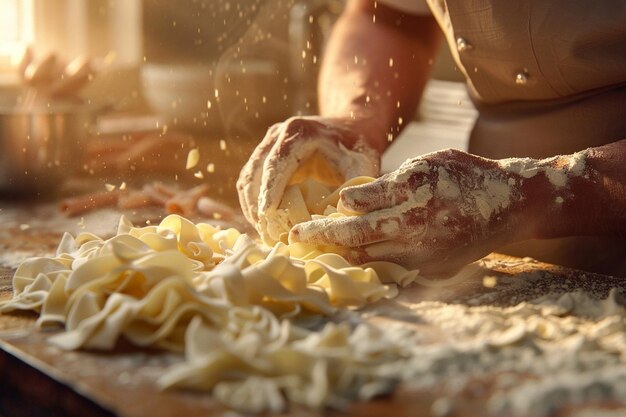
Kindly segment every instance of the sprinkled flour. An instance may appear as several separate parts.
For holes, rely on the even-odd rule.
[[[524,178],[531,178],[539,173],[543,173],[555,188],[561,188],[566,186],[568,181],[568,177],[583,175],[586,164],[586,155],[585,151],[580,151],[566,158],[558,156],[541,160],[526,158],[518,158],[504,159],[499,161],[500,166],[507,171],[521,176]]]
[[[626,299],[615,287],[605,294],[607,285],[595,285],[597,291],[583,291],[576,288],[582,278],[548,282],[540,272],[514,277],[498,277],[497,284],[499,290],[485,294],[469,295],[462,304],[427,301],[418,303],[400,302],[402,308],[377,310],[374,314],[395,318],[398,326],[385,325],[388,338],[408,350],[407,360],[388,365],[386,372],[395,375],[416,389],[438,389],[442,396],[430,410],[436,415],[447,415],[455,409],[464,407],[462,393],[468,390],[483,390],[487,398],[488,411],[494,415],[547,416],[563,407],[581,404],[623,403],[626,393]],[[419,329],[408,335],[406,322],[415,322],[436,328],[440,333],[434,340]],[[526,295],[526,300],[506,306],[496,306],[495,298],[511,300],[514,293]],[[489,390],[485,381],[491,381]],[[620,414],[605,414],[612,417]]]

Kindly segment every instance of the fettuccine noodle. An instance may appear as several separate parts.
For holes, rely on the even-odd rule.
[[[87,232],[74,237],[65,233],[54,257],[29,259],[19,266],[13,278],[13,299],[0,304],[0,312],[31,310],[39,313],[38,326],[60,326],[65,330],[49,338],[50,342],[64,349],[84,348],[112,350],[121,337],[140,347],[148,346],[184,353],[186,361],[171,368],[158,382],[163,387],[182,387],[212,391],[215,397],[229,406],[248,412],[281,411],[293,402],[315,407],[335,405],[343,398],[366,398],[389,389],[391,382],[375,374],[376,366],[401,355],[376,329],[363,325],[352,330],[348,324],[325,324],[318,330],[324,316],[334,315],[340,308],[358,308],[381,299],[395,296],[398,286],[406,286],[415,281],[418,273],[390,263],[377,262],[354,267],[338,254],[301,243],[289,244],[281,242],[269,247],[234,229],[221,230],[208,224],[197,224],[177,215],[169,215],[157,226],[135,227],[122,217],[116,236],[105,240]],[[294,224],[321,215],[342,216],[338,190],[332,191],[319,183],[307,182],[289,187],[280,209],[286,231]],[[350,180],[347,185],[363,183],[367,178]]]

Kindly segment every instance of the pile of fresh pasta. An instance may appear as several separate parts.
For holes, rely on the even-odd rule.
[[[116,236],[104,239],[90,233],[81,233],[75,237],[65,233],[54,256],[28,259],[19,266],[13,278],[14,297],[0,304],[0,313],[31,309],[39,314],[37,324],[42,327],[56,326],[63,330],[49,338],[50,343],[67,350],[82,348],[112,350],[122,338],[139,347],[152,347],[183,354],[185,360],[169,369],[157,382],[162,388],[179,387],[209,391],[225,405],[244,412],[282,411],[294,403],[311,407],[340,406],[350,399],[366,399],[389,390],[395,382],[379,371],[380,367],[403,357],[402,349],[384,338],[380,330],[367,324],[335,323],[330,319],[341,310],[358,308],[397,293],[397,287],[409,285],[418,279],[416,271],[409,271],[395,264],[380,261],[354,267],[340,256],[305,244],[276,243],[272,248],[233,229],[220,229],[208,224],[197,224],[177,215],[169,215],[157,226],[135,227],[122,217]],[[297,222],[317,211],[335,216],[338,191],[325,196],[323,207],[308,192],[316,186],[309,182],[289,189],[282,207],[290,222]]]

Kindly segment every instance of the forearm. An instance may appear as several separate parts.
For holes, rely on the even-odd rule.
[[[430,16],[409,16],[367,0],[352,0],[348,5],[335,27],[327,48],[320,73],[319,90],[320,114],[326,117],[354,120],[354,125],[370,145],[382,152],[388,144],[388,134],[396,135],[404,123],[408,122],[414,113],[429,75],[430,64],[441,38],[435,19]]]
[[[534,184],[528,183],[527,187],[534,186],[536,189],[534,193],[537,201],[543,201],[536,206],[543,221],[537,232],[537,237],[546,238],[579,235],[626,235],[626,139],[604,146],[588,149],[577,154],[560,157],[551,161],[551,166],[555,163],[568,164],[567,184],[556,187],[548,178],[540,179]],[[577,157],[579,163],[571,163]]]
[[[583,199],[589,201],[589,213],[582,213],[571,206],[571,216],[574,220],[584,225],[586,234],[609,234],[626,235],[626,139],[614,143],[595,148],[591,148],[586,151],[587,159],[588,178],[585,176],[575,181],[573,185],[576,196],[575,200],[582,204]]]

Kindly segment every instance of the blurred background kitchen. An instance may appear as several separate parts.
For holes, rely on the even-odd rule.
[[[174,2],[166,0],[0,0],[0,152],[0,186],[6,196],[33,191],[39,195],[63,183],[63,193],[77,192],[87,179],[116,186],[158,178],[192,184],[205,183],[226,202],[237,204],[234,183],[240,167],[270,125],[296,114],[316,113],[315,82],[327,36],[343,6],[342,0],[191,0]],[[461,79],[444,45],[439,57],[433,60],[433,77],[415,117],[384,157],[382,170],[389,171],[410,156],[448,147],[464,149],[475,114]],[[53,52],[66,63],[79,56],[91,58],[93,73],[72,99],[38,96],[37,104],[23,105],[27,89],[15,58],[31,44],[35,63]],[[200,149],[201,160],[196,168],[185,170],[185,156],[194,146]],[[72,112],[85,113],[89,113],[75,121]],[[80,125],[68,130],[71,123]]]

